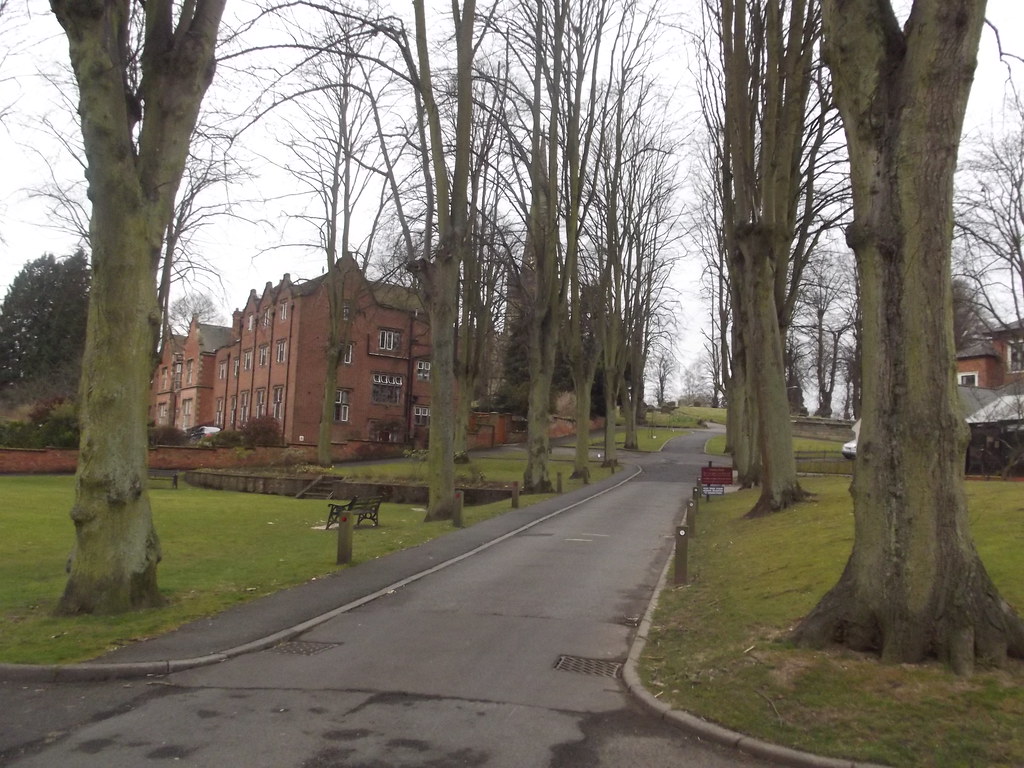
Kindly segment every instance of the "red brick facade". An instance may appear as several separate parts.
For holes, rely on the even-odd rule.
[[[329,310],[324,278],[292,282],[288,274],[275,286],[268,282],[260,295],[253,289],[244,307],[234,313],[232,327],[219,329],[226,340],[211,350],[207,339],[219,333],[210,326],[193,324],[187,337],[169,345],[154,377],[150,416],[155,423],[184,427],[210,425],[236,430],[252,418],[270,415],[281,423],[286,444],[316,445],[325,385]],[[429,419],[429,326],[415,293],[393,285],[372,286],[349,258],[343,263],[344,287],[343,353],[334,378],[332,443],[357,440],[425,443]]]
[[[1013,326],[996,332],[987,340],[959,353],[957,357],[958,384],[990,389],[998,389],[1012,382],[1024,380],[1024,328]]]

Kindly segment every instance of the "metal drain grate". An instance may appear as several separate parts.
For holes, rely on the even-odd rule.
[[[619,677],[622,664],[617,662],[566,655],[561,655],[555,665],[555,669],[583,674],[615,678]]]
[[[270,649],[274,652],[285,654],[307,656],[312,656],[320,653],[335,647],[338,644],[298,641],[290,641],[279,644]]]

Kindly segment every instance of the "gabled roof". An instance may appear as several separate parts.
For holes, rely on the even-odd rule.
[[[234,332],[232,327],[224,326],[205,324],[198,325],[200,351],[204,353],[211,353],[222,347],[232,344],[234,341]]]
[[[956,357],[958,360],[985,357],[994,357],[999,358],[1000,356],[990,341],[986,340],[978,340],[973,342],[962,350],[957,353]]]
[[[415,289],[391,283],[380,283],[371,285],[371,290],[375,300],[380,305],[409,312],[425,310],[420,295]]]

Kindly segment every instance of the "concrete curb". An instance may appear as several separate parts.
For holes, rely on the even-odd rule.
[[[639,625],[623,669],[623,681],[628,692],[646,709],[660,719],[681,730],[698,738],[738,750],[781,766],[790,766],[794,768],[886,768],[874,764],[824,757],[767,742],[733,731],[684,711],[672,709],[670,705],[660,701],[643,686],[638,673],[638,665],[651,629],[653,616],[661,594],[666,585],[673,558],[670,554],[663,569],[649,605]]]
[[[546,514],[464,552],[343,605],[261,638],[217,652],[197,657],[154,661],[110,663],[90,662],[62,665],[43,665],[0,663],[0,681],[35,682],[92,682],[160,676],[218,663],[242,655],[267,649],[292,639],[338,616],[382,597],[416,581],[484,551],[520,533],[615,489],[637,477],[643,470],[638,466],[631,466],[632,472],[618,481],[574,502]]]

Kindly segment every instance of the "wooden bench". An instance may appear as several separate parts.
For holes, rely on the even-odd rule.
[[[381,496],[372,496],[368,497],[355,497],[343,504],[329,503],[329,512],[325,528],[329,528],[333,522],[340,524],[340,515],[344,512],[355,513],[357,517],[355,525],[359,525],[365,520],[370,520],[375,527],[379,525],[378,514],[380,505],[383,500]]]
[[[172,489],[178,489],[178,476],[179,474],[177,470],[159,469],[154,469],[152,468],[148,470],[148,475],[150,479],[166,479],[170,481],[170,485]]]

